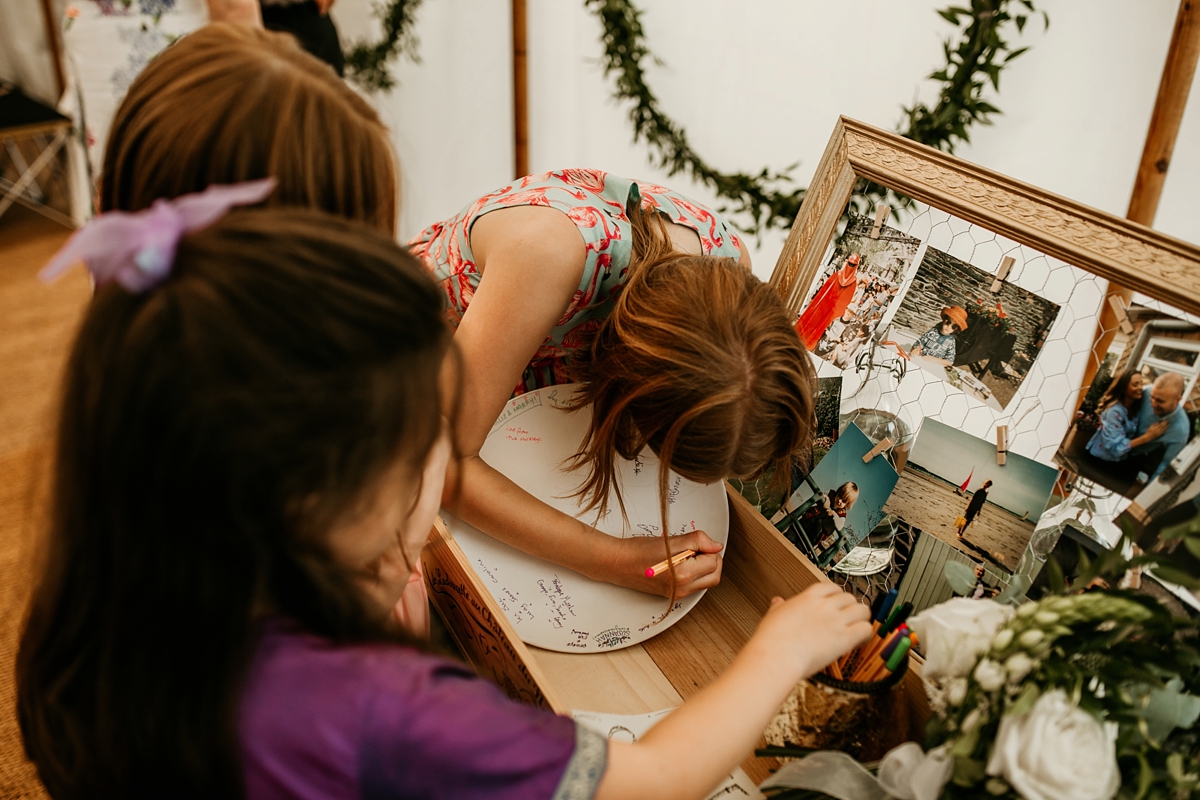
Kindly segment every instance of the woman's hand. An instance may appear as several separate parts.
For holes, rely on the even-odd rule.
[[[1131,448],[1135,448],[1152,441],[1160,437],[1166,432],[1169,427],[1169,420],[1159,420],[1150,425],[1145,432],[1131,441],[1130,444]]]
[[[666,552],[660,536],[633,536],[615,541],[615,557],[607,566],[592,577],[639,591],[670,597],[670,574],[667,570],[654,577],[646,577],[645,570],[665,560]],[[677,600],[696,592],[715,586],[720,581],[723,559],[720,553],[725,547],[707,535],[700,530],[669,538],[672,555],[690,549],[701,553],[675,566]]]

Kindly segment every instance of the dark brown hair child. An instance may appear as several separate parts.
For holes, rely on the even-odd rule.
[[[384,235],[344,220],[294,209],[241,211],[216,221],[229,206],[262,201],[260,184],[213,188],[134,215],[103,215],[77,234],[53,268],[84,258],[99,287],[74,345],[64,386],[47,556],[18,654],[18,706],[26,749],[55,800],[91,798],[494,798],[700,798],[746,754],[794,684],[868,636],[867,609],[827,583],[786,602],[776,598],[755,635],[727,671],[636,744],[611,743],[564,718],[512,702],[462,666],[412,648],[388,618],[437,511],[450,451],[440,377],[450,341],[438,290],[414,259]]]

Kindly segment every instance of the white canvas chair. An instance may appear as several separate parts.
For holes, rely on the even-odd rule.
[[[0,172],[0,217],[16,202],[28,207],[54,220],[73,227],[72,219],[48,205],[44,186],[53,181],[66,181],[58,155],[68,140],[72,126],[71,120],[53,109],[28,97],[10,84],[0,82],[0,142],[4,154],[0,159],[6,159],[15,169],[15,181]],[[28,159],[22,145],[34,148],[32,162]]]

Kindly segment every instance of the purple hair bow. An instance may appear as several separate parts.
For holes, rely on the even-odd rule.
[[[132,293],[141,293],[163,281],[171,271],[178,242],[183,235],[210,226],[235,206],[251,205],[264,201],[277,186],[274,177],[236,184],[211,186],[202,192],[184,195],[172,200],[157,199],[149,209],[133,213],[114,211],[99,215],[78,230],[39,274],[44,281],[53,280],[78,261],[83,260],[99,287],[115,280]]]

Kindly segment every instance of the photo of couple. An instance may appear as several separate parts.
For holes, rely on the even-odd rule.
[[[874,223],[865,217],[853,217],[848,224],[846,231],[834,247],[818,283],[818,289],[798,319],[796,327],[807,349],[840,369],[849,368],[875,335],[893,300],[899,293],[901,280],[915,257],[921,241],[883,224],[876,239],[869,236]]]
[[[1084,478],[1126,496],[1132,496],[1163,471],[1191,438],[1193,426],[1183,403],[1185,380],[1179,373],[1165,371],[1155,377],[1153,369],[1126,370],[1111,380],[1096,406],[1090,421],[1085,414],[1079,415],[1056,459],[1060,465]]]

